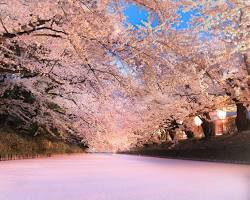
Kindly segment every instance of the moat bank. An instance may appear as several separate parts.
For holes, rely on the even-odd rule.
[[[76,144],[72,144],[65,142],[67,141],[43,137],[45,136],[31,136],[23,134],[19,134],[12,130],[7,128],[0,128],[0,161],[9,160],[24,159],[31,158],[44,157],[48,157],[54,154],[76,153],[80,153],[85,152],[84,148]]]
[[[158,145],[151,145],[141,148],[136,148],[129,152],[124,152],[126,153],[138,155],[143,155],[161,157],[175,158],[182,159],[205,160],[211,161],[220,162],[241,163],[250,164],[250,130],[245,132],[237,133],[230,135],[224,135],[215,137],[199,139],[189,139],[180,141],[174,145],[170,143]]]

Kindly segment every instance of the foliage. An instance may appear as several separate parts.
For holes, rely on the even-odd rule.
[[[5,91],[2,97],[2,98],[13,99],[22,100],[26,103],[30,103],[31,104],[35,102],[35,98],[34,97],[30,91],[27,91],[20,87],[15,85],[13,89],[9,89]]]
[[[32,155],[37,154],[43,155],[52,154],[73,153],[79,153],[84,151],[84,149],[79,146],[75,144],[71,144],[56,140],[51,140],[47,138],[43,137],[31,137],[26,135],[18,134],[14,131],[9,129],[1,129],[0,132],[0,155],[6,155],[10,154],[17,155],[24,155],[28,154]]]

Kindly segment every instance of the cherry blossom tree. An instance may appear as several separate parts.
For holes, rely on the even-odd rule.
[[[203,114],[222,107],[249,102],[249,34],[248,5],[243,1],[227,1],[223,2],[205,1],[154,1],[140,0],[128,1],[110,0],[98,1],[76,0],[43,1],[7,0],[0,3],[0,56],[1,100],[0,113],[6,124],[13,122],[18,130],[34,134],[46,134],[70,140],[80,141],[91,147],[93,151],[122,150],[152,142],[161,142],[175,135],[178,130],[191,125],[194,116]],[[125,6],[134,3],[148,10],[150,18],[143,26],[135,28],[127,24],[123,11]],[[198,9],[200,14],[192,18],[190,22],[190,27],[185,30],[178,30],[174,27],[179,23],[180,17],[177,11],[180,7],[184,11]],[[153,28],[151,23],[157,15],[159,24]],[[204,31],[207,38],[203,37]]]

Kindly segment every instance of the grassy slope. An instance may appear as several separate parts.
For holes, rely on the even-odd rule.
[[[245,132],[233,134],[234,135],[225,135],[211,138],[207,139],[199,139],[201,140],[193,139],[189,140],[181,141],[174,147],[170,149],[171,144],[166,144],[158,146],[151,146],[143,148],[137,149],[130,153],[136,154],[140,154],[152,156],[156,156],[178,158],[182,158],[204,160],[227,161],[234,162],[246,162],[250,163],[250,131]]]
[[[14,154],[15,155],[39,154],[42,155],[52,154],[73,153],[77,153],[84,152],[84,149],[76,145],[68,144],[62,141],[50,140],[41,136],[32,137],[19,134],[18,134],[12,130],[8,129],[2,129],[1,127],[0,132],[0,155]]]

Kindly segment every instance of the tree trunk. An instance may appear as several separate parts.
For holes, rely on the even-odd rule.
[[[201,126],[203,130],[203,132],[206,138],[210,137],[215,135],[215,127],[214,122],[212,122],[210,117],[209,114],[210,113],[205,112],[207,113],[204,113],[202,118],[201,119],[203,123],[202,122]]]
[[[244,61],[248,75],[248,77],[247,84],[249,88],[250,86],[250,55],[245,54],[243,55]]]
[[[174,141],[176,133],[174,131],[170,131],[169,134],[170,137],[172,141]]]
[[[236,125],[239,132],[247,130],[250,128],[250,120],[248,118],[248,113],[247,108],[242,104],[244,103],[236,103],[237,109],[237,116],[235,120]]]
[[[246,54],[244,54],[243,57],[246,68],[248,75],[250,75],[250,59],[248,55]]]

